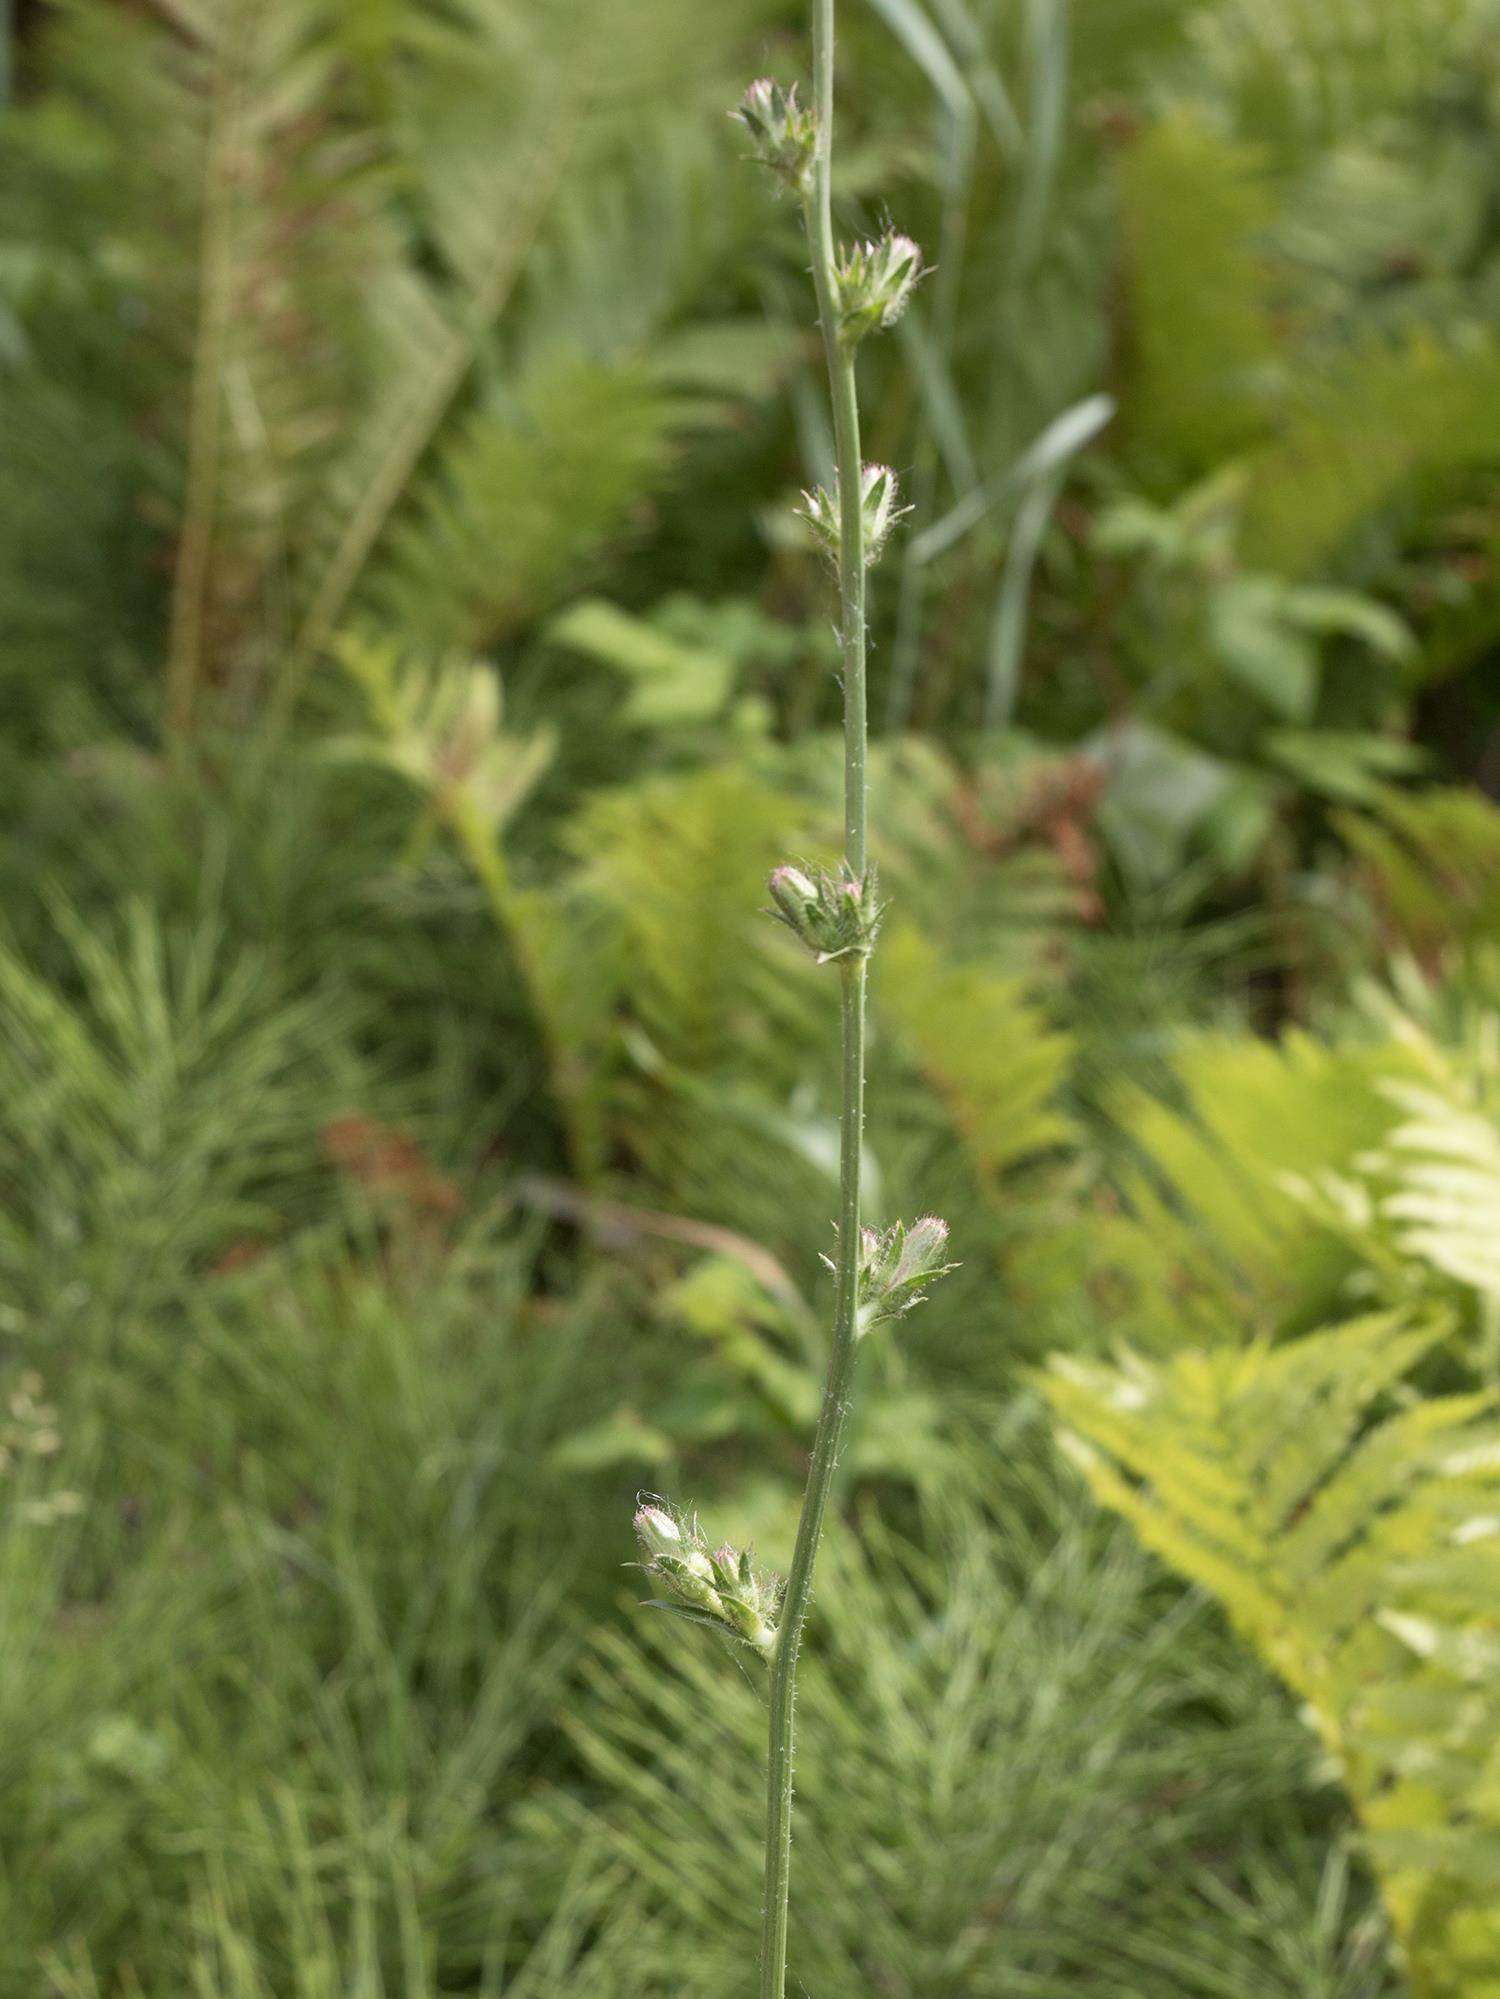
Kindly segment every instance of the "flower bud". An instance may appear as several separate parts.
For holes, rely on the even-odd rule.
[[[899,505],[899,492],[896,474],[889,466],[868,464],[863,467],[861,488],[864,559],[867,566],[877,560],[895,524],[908,509]]]
[[[652,1502],[639,1506],[634,1518],[635,1531],[644,1551],[651,1558],[679,1553],[682,1545],[682,1535],[674,1519],[664,1508]]]
[[[738,1551],[726,1544],[711,1552],[696,1520],[667,1508],[665,1504],[644,1494],[633,1522],[646,1560],[641,1566],[666,1589],[667,1598],[654,1600],[657,1605],[695,1622],[706,1623],[767,1658],[774,1649],[781,1588],[779,1579],[755,1570],[748,1551]]]
[[[928,1216],[920,1219],[905,1232],[891,1280],[894,1285],[905,1285],[934,1272],[939,1260],[946,1251],[949,1233],[948,1223],[940,1218]],[[944,1272],[953,1266],[943,1264]]]
[[[816,142],[815,113],[799,104],[795,84],[785,89],[768,79],[759,79],[747,89],[734,115],[750,134],[756,159],[771,170],[787,187],[800,194],[805,191],[809,183]]]
[[[883,907],[878,901],[876,877],[871,869],[863,882],[842,873],[836,877],[823,868],[807,872],[792,866],[775,869],[768,883],[775,907],[770,912],[802,941],[821,964],[870,954],[877,935]]]
[[[818,885],[804,872],[792,866],[780,866],[772,872],[768,885],[775,907],[772,913],[798,936],[810,943],[819,905]]]
[[[876,241],[858,243],[846,252],[836,268],[835,279],[839,334],[844,343],[854,345],[871,331],[892,327],[903,314],[924,271],[921,249],[912,238],[890,231]]]
[[[857,1331],[862,1334],[881,1321],[901,1316],[926,1298],[926,1286],[958,1266],[944,1261],[949,1233],[947,1222],[929,1215],[920,1219],[909,1228],[899,1221],[883,1232],[867,1228],[862,1233],[857,1300]]]
[[[908,511],[900,505],[896,474],[887,466],[866,463],[861,470],[861,520],[864,561],[868,567],[879,556],[896,522]],[[803,493],[803,505],[799,512],[808,523],[835,567],[839,562],[842,544],[842,520],[837,481],[832,496],[822,487]]]
[[[650,1567],[650,1571],[667,1583],[679,1604],[689,1606],[712,1621],[723,1620],[724,1606],[711,1581],[713,1571],[704,1556],[696,1552],[685,1558],[668,1555],[658,1556]]]
[[[713,1559],[718,1572],[719,1591],[726,1616],[738,1637],[764,1655],[769,1653],[775,1638],[774,1624],[768,1620],[767,1611],[774,1612],[780,1589],[774,1584],[765,1587],[754,1573],[748,1551],[738,1552],[728,1545],[715,1552]]]

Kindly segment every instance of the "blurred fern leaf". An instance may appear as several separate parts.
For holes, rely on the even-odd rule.
[[[1148,481],[1179,483],[1198,477],[1261,433],[1267,387],[1277,356],[1268,309],[1268,282],[1257,238],[1272,213],[1253,152],[1222,137],[1193,113],[1179,112],[1152,126],[1130,146],[1122,175],[1128,267],[1132,385],[1125,420]]]
[[[1066,1034],[1050,1028],[1019,980],[997,977],[979,966],[946,963],[913,926],[893,925],[881,940],[876,1005],[898,1027],[916,1062],[940,1095],[982,1186],[993,1192],[1001,1175],[1018,1162],[1067,1142],[1074,1130],[1055,1102],[1068,1071],[1073,1045]]]
[[[1378,1315],[1276,1347],[1188,1351],[1155,1363],[1126,1354],[1115,1367],[1058,1357],[1045,1382],[1065,1443],[1099,1499],[1129,1520],[1148,1547],[1220,1599],[1238,1629],[1304,1701],[1368,1834],[1414,1990],[1426,1999],[1476,1999],[1500,1960],[1493,1859],[1500,1828],[1500,1719],[1493,1662],[1500,1654],[1500,1549],[1495,1506],[1500,1436],[1484,1394],[1412,1401],[1399,1392],[1404,1377],[1446,1332],[1442,1322]]]

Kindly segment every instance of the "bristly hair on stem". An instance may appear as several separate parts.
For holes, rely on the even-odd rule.
[[[771,875],[772,913],[809,948],[818,963],[837,968],[841,1004],[840,1157],[832,1332],[828,1365],[791,1564],[784,1587],[763,1576],[731,1548],[711,1553],[691,1517],[654,1498],[642,1502],[635,1523],[648,1568],[668,1589],[664,1607],[746,1644],[769,1664],[768,1794],[760,1999],[785,1999],[792,1839],[793,1724],[798,1653],[811,1599],[813,1574],[847,1413],[859,1340],[871,1327],[904,1314],[946,1270],[947,1225],[932,1217],[879,1230],[861,1227],[866,983],[882,911],[867,849],[866,575],[901,514],[894,472],[862,461],[854,355],[863,336],[889,326],[904,312],[924,267],[917,244],[894,231],[841,253],[834,238],[831,186],[835,0],[812,0],[813,91],[810,108],[790,89],[762,79],[751,85],[736,112],[759,158],[783,188],[800,199],[832,406],[835,453],[834,488],[805,494],[805,513],[837,574],[843,711],[843,858],[838,871],[786,865]]]

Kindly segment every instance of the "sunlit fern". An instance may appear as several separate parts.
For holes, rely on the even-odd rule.
[[[1221,1600],[1237,1629],[1304,1701],[1368,1835],[1412,1986],[1419,1999],[1482,1999],[1493,1992],[1500,1937],[1493,1908],[1494,1854],[1500,1827],[1500,1716],[1493,1666],[1500,1649],[1500,1523],[1495,1512],[1500,1440],[1487,1394],[1421,1400],[1402,1388],[1409,1371],[1446,1334],[1443,1322],[1382,1315],[1284,1344],[1188,1351],[1156,1363],[1125,1353],[1114,1367],[1058,1357],[1045,1383],[1065,1440],[1097,1496],[1129,1520],[1148,1546]]]

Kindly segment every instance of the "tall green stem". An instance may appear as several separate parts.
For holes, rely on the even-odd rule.
[[[834,1314],[829,1366],[771,1672],[767,1833],[760,1999],[785,1999],[793,1795],[793,1731],[797,1659],[811,1594],[813,1572],[848,1406],[855,1357],[860,1229],[860,1176],[863,1117],[866,960],[860,954],[841,962],[841,1112],[840,1195]],[[844,700],[844,785],[845,863],[852,879],[862,880],[866,865],[866,674],[865,553],[862,514],[860,438],[853,355],[840,336],[836,301],[830,170],[833,114],[834,0],[813,0],[813,50],[816,147],[804,211],[833,408],[840,519],[839,551],[840,635]]]

